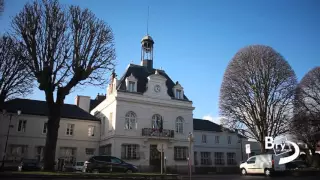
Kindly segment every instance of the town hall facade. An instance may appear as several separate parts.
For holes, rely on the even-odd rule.
[[[153,66],[153,48],[154,42],[150,35],[146,35],[141,42],[141,65],[129,64],[123,76],[118,79],[115,73],[112,74],[110,80],[107,90],[106,98],[94,107],[89,107],[91,102],[90,97],[77,96],[78,106],[82,108],[101,120],[101,135],[99,153],[119,157],[129,162],[143,167],[158,166],[161,159],[161,155],[156,146],[161,143],[165,147],[163,157],[166,161],[166,166],[187,166],[186,160],[194,149],[189,147],[188,134],[193,132],[193,112],[194,108],[191,101],[185,96],[183,88],[179,82],[173,82],[164,70],[156,69]]]
[[[141,40],[141,65],[129,64],[122,77],[118,77],[115,73],[111,74],[106,94],[97,96],[94,100],[88,96],[76,95],[75,104],[63,104],[56,151],[56,159],[64,159],[66,164],[71,165],[78,161],[85,161],[95,155],[111,155],[138,166],[141,171],[159,171],[162,158],[169,172],[187,172],[189,163],[195,168],[201,168],[208,172],[208,167],[236,167],[239,162],[244,159],[243,155],[246,139],[210,121],[193,118],[193,102],[187,97],[183,86],[178,81],[174,82],[164,70],[153,67],[153,55],[154,41],[148,34]],[[5,103],[0,122],[0,154],[5,160],[6,166],[13,165],[25,158],[42,161],[46,137],[48,112],[45,101],[26,99],[13,99]],[[159,143],[163,149],[162,157],[158,147]]]

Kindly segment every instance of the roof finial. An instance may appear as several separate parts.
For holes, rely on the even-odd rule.
[[[149,18],[149,7],[148,5],[148,10],[147,23],[147,36],[148,34],[148,30]]]

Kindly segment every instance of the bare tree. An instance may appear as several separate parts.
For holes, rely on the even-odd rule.
[[[0,15],[2,15],[2,13],[4,10],[4,0],[0,0]]]
[[[252,45],[244,48],[237,52],[229,64],[225,72],[220,91],[220,114],[226,118],[225,122],[227,127],[236,129],[240,129],[244,132],[243,135],[256,140],[260,143],[262,152],[265,152],[265,137],[270,136],[275,137],[288,131],[287,125],[291,118],[294,96],[294,89],[296,88],[297,80],[294,72],[284,58],[280,54],[270,47],[261,45]]]
[[[320,134],[320,67],[316,67],[307,73],[303,78],[299,84],[296,90],[296,96],[294,120],[291,127],[291,133],[299,140],[303,142],[308,146],[308,150],[311,150],[312,154],[315,154],[317,144],[320,140],[319,136]],[[319,161],[316,157],[308,158],[316,161],[311,162],[314,166],[319,166]],[[307,155],[310,155],[308,151]]]
[[[87,9],[82,10],[77,6],[72,6],[65,8],[59,4],[58,0],[44,0],[41,2],[37,1],[26,4],[21,12],[14,17],[12,24],[15,33],[23,42],[31,58],[27,63],[39,84],[39,89],[44,91],[49,112],[48,119],[48,129],[45,148],[44,159],[44,166],[45,170],[53,170],[55,157],[56,147],[59,125],[61,114],[61,108],[64,103],[65,97],[69,94],[71,90],[79,85],[91,84],[92,85],[102,85],[106,83],[106,74],[114,69],[115,54],[113,33],[110,27],[104,22],[96,17],[92,12]]]
[[[33,78],[30,73],[30,71],[28,67],[23,64],[25,63],[21,60],[24,50],[21,46],[20,43],[11,37],[6,35],[0,36],[0,108],[2,104],[3,106],[4,101],[10,99],[14,98],[18,96],[25,96],[32,93],[33,83]]]

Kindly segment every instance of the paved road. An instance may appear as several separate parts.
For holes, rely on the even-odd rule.
[[[284,176],[268,177],[262,176],[264,175],[258,176],[250,176],[230,175],[202,175],[204,176],[197,175],[199,176],[194,176],[193,175],[192,180],[270,180],[276,179],[274,180],[319,180],[319,178],[318,176],[310,177],[302,177]],[[183,175],[182,180],[189,180],[189,177]]]
[[[320,178],[316,176],[314,177],[300,177],[286,176],[274,177],[256,176],[249,176],[231,175],[204,175],[202,176],[198,175],[192,177],[192,180],[275,180],[273,179],[278,180],[317,180]],[[37,179],[25,178],[17,178],[16,180],[35,180]],[[189,177],[183,175],[182,180],[189,180]],[[1,178],[1,180],[14,180],[13,178]],[[58,180],[71,180],[69,179],[55,179]],[[52,180],[56,180],[54,179],[49,179]],[[83,179],[84,180],[89,180],[87,179]],[[42,180],[44,179],[40,179],[38,180]],[[78,180],[82,180],[82,179],[78,179]],[[95,179],[98,180],[100,179]]]

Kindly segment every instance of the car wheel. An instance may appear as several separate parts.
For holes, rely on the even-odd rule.
[[[99,170],[98,169],[94,169],[93,168],[92,173],[97,174],[99,173]]]
[[[125,172],[129,174],[132,173],[134,172],[130,169],[129,169]]]
[[[266,176],[271,176],[271,170],[269,169],[265,169],[264,173],[265,175]]]
[[[242,168],[241,171],[241,175],[246,175],[247,173],[245,168]]]

